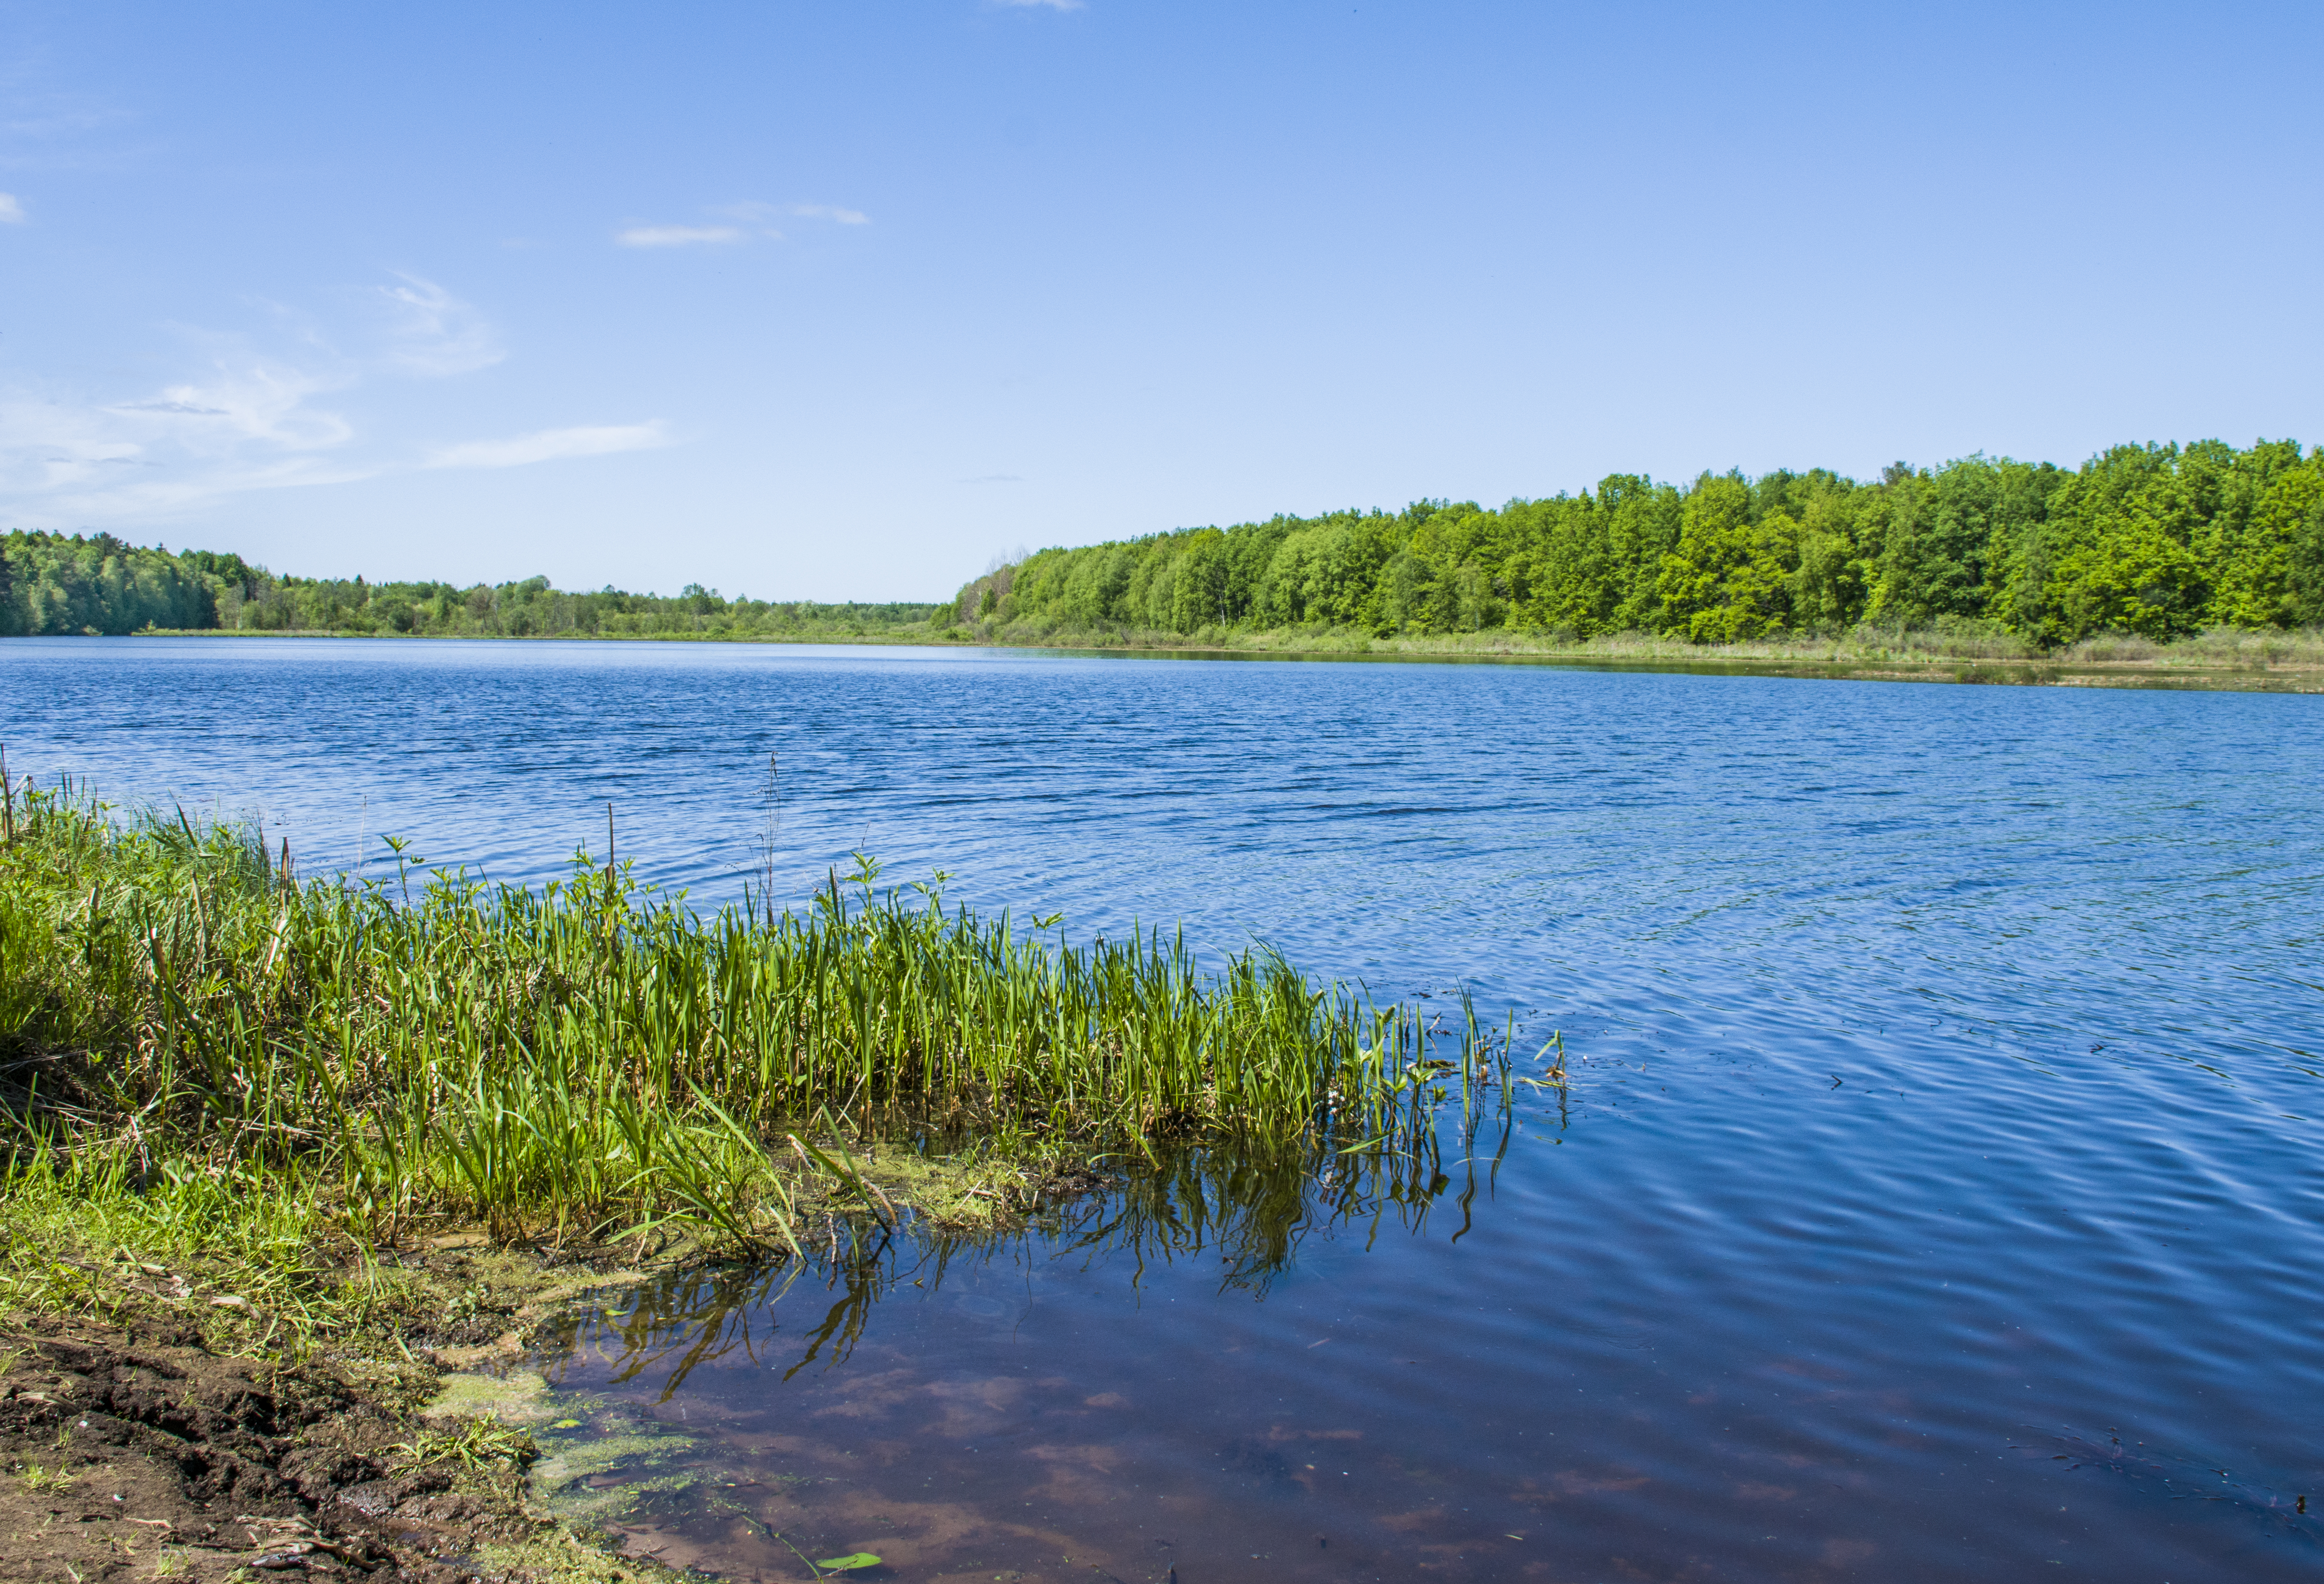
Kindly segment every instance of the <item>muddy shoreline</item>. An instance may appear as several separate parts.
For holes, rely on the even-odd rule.
[[[678,1576],[650,1556],[623,1552],[632,1533],[552,1514],[530,1478],[532,1419],[513,1373],[544,1323],[591,1294],[725,1259],[698,1242],[674,1243],[639,1261],[637,1246],[493,1245],[483,1231],[466,1228],[380,1252],[396,1278],[384,1304],[362,1319],[270,1356],[271,1317],[237,1300],[201,1299],[163,1275],[111,1285],[95,1314],[18,1310],[0,1322],[0,1579],[104,1584],[171,1578],[203,1584],[312,1577],[393,1584],[625,1584]],[[999,1177],[982,1217],[929,1220],[966,1237],[1005,1235],[1028,1213],[1080,1197],[1105,1181],[1084,1170]],[[890,1181],[948,1209],[927,1172]]]
[[[244,1337],[202,1316],[134,1313],[115,1318],[18,1312],[0,1334],[0,1579],[95,1581],[318,1577],[451,1584],[464,1579],[622,1581],[664,1571],[650,1561],[613,1556],[531,1504],[523,1457],[447,1455],[465,1415],[434,1408],[454,1372],[488,1367],[521,1351],[533,1320],[598,1285],[639,1275],[611,1262],[555,1260],[458,1238],[404,1258],[417,1282],[389,1323],[279,1359],[235,1350]]]
[[[414,1467],[403,1450],[416,1433],[416,1415],[322,1369],[217,1355],[186,1330],[51,1319],[20,1327],[6,1340],[15,1352],[0,1384],[0,1454],[14,1476],[0,1486],[0,1578],[32,1579],[228,1579],[243,1571],[445,1583],[482,1575],[549,1577],[575,1569],[594,1576],[611,1564],[528,1510],[517,1472],[493,1474],[441,1462]],[[491,1552],[541,1547],[571,1553],[567,1567],[493,1565]]]

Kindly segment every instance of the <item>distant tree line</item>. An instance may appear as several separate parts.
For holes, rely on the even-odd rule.
[[[991,637],[1168,635],[1335,627],[1381,635],[1508,630],[1584,637],[1633,632],[1710,642],[1838,634],[1866,624],[1905,629],[1983,628],[2046,647],[2113,631],[2166,640],[2208,628],[2324,625],[2324,450],[2265,440],[2245,449],[2210,442],[2117,447],[2074,469],[1974,456],[1930,470],[1898,463],[1865,483],[1830,471],[1705,474],[1685,486],[1616,474],[1589,492],[1486,507],[1426,500],[1397,514],[1354,511],[1191,529],[1074,549],[1048,549],[968,583],[945,619]]]
[[[1351,511],[1172,532],[1036,554],[993,569],[946,604],[769,602],[687,585],[678,596],[557,590],[545,577],[476,586],[281,577],[230,553],[135,547],[112,536],[15,532],[0,538],[0,635],[123,634],[154,629],[466,636],[1109,638],[1118,640],[1309,629],[1388,635],[1508,631],[1581,638],[1634,632],[1705,643],[1840,634],[1858,627],[1991,631],[2044,648],[2108,632],[2166,640],[2209,629],[2324,625],[2324,449],[2264,440],[2244,449],[2209,442],[2116,447],[2075,468],[1974,456],[1926,470],[1898,463],[1861,483],[1830,471],[1704,474],[1684,486],[1615,474],[1590,491],[1501,505],[1425,500],[1395,514]]]
[[[0,539],[0,635],[118,635],[152,629],[339,633],[374,635],[777,638],[867,636],[911,626],[920,635],[950,608],[941,604],[775,602],[727,597],[690,584],[674,597],[611,589],[579,594],[555,589],[546,577],[464,588],[442,582],[389,582],[277,576],[234,554],[134,547],[106,533],[88,536],[17,532]]]

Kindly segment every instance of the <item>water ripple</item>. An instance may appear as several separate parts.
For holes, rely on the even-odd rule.
[[[909,879],[945,868],[962,901],[1065,915],[1070,932],[1177,923],[1211,952],[1266,940],[1310,968],[1438,1000],[1465,984],[1536,1042],[1563,1028],[1577,1079],[1567,1105],[1526,1100],[1508,1156],[1462,1211],[1466,1164],[1421,1224],[1319,1229],[1267,1281],[1223,1280],[1217,1255],[1136,1258],[1034,1239],[1008,1263],[890,1292],[844,1367],[706,1371],[672,1400],[816,1429],[715,1452],[826,1482],[764,1509],[829,1539],[899,1558],[1008,1568],[1061,1537],[1121,1578],[1292,1576],[1879,1578],[2310,1578],[2324,1556],[2299,1497],[2322,1490],[2324,1184],[2314,1138],[2324,1061],[2324,715],[2303,697],[1926,686],[1442,665],[1188,664],[953,652],[275,641],[0,643],[0,701],[12,767],[85,775],[111,794],[263,813],[314,871],[403,833],[433,860],[531,882],[603,838],[606,801],[641,873],[706,902],[734,895],[756,865],[766,755],[783,767],[779,886],[797,898],[860,845]],[[774,1567],[696,1515],[654,1517],[711,1567]],[[784,1337],[815,1330],[803,1288],[764,1317]]]

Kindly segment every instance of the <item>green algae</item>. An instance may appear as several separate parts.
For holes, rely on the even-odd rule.
[[[509,1425],[544,1425],[558,1415],[560,1408],[551,1400],[546,1378],[535,1372],[515,1371],[503,1376],[465,1373],[445,1374],[439,1393],[422,1411],[423,1421],[432,1422],[491,1417]]]
[[[589,1546],[567,1533],[557,1539],[512,1544],[495,1543],[480,1547],[477,1555],[482,1574],[530,1576],[551,1584],[632,1584],[637,1580],[668,1576],[660,1565],[613,1555]]]
[[[702,1482],[704,1476],[695,1473],[647,1473],[696,1446],[696,1438],[677,1432],[613,1432],[589,1437],[559,1435],[550,1438],[531,1472],[534,1492],[553,1512],[563,1517],[601,1521],[624,1514],[650,1496],[678,1494]],[[631,1469],[641,1470],[641,1477],[596,1487],[588,1482]]]
[[[580,1433],[590,1422],[573,1416],[602,1404],[550,1391],[545,1377],[535,1372],[513,1371],[507,1375],[455,1374],[443,1376],[443,1390],[424,1413],[429,1422],[466,1422],[485,1417],[507,1424],[536,1427],[541,1455],[530,1469],[533,1492],[555,1515],[595,1523],[620,1516],[650,1496],[677,1495],[701,1483],[704,1477],[696,1473],[652,1472],[696,1445],[695,1438],[677,1431],[631,1428],[639,1422],[624,1414],[601,1413],[595,1422],[601,1434]],[[604,1484],[591,1483],[632,1469],[639,1476]]]

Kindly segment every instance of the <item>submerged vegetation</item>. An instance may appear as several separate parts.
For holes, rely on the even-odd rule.
[[[2117,446],[2075,469],[1975,456],[1927,470],[1899,463],[1866,483],[1829,471],[1704,474],[1684,486],[1629,475],[1609,476],[1594,490],[1487,507],[1426,500],[1397,514],[1349,512],[1192,529],[1033,555],[967,584],[949,612],[956,629],[1000,641],[1245,642],[1264,634],[1277,646],[1501,633],[1555,645],[1628,635],[1699,644],[1838,636],[1866,628],[2024,656],[2110,633],[2172,642],[2211,628],[2284,629],[2324,625],[2324,451],[2265,440],[2243,449],[2210,440],[2187,446]]]
[[[965,1142],[991,1161],[1103,1149],[1134,1157],[1171,1136],[1313,1150],[1390,1148],[1425,1130],[1434,1100],[1505,1080],[1508,1047],[1465,1026],[1434,1056],[1416,1014],[1310,980],[1263,951],[1203,971],[1182,941],[1150,933],[1076,946],[946,906],[933,886],[883,887],[868,860],[794,913],[747,903],[705,916],[639,888],[627,869],[577,859],[573,877],[537,892],[441,875],[361,885],[307,881],[240,830],[156,818],[122,823],[64,791],[11,792],[0,815],[0,1058],[8,1115],[0,1304],[74,1305],[101,1287],[188,1304],[181,1260],[226,1259],[233,1292],[216,1299],[302,1328],[326,1300],[325,1265],[354,1270],[417,1237],[466,1224],[535,1247],[687,1242],[735,1253],[797,1255],[809,1209],[840,1205],[890,1227],[919,1200],[913,1172],[878,1166],[881,1148],[918,1163]]]

